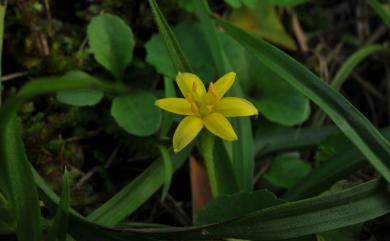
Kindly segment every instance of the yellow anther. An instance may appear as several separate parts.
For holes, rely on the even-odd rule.
[[[215,88],[215,85],[211,82],[209,85],[208,92],[212,94],[211,95],[215,98],[213,99],[218,100],[218,96],[219,97],[217,92]]]
[[[193,100],[192,95],[189,91],[188,94],[186,96],[186,100],[190,103],[191,109],[191,110],[193,113],[197,113],[198,111],[198,109],[195,102]]]

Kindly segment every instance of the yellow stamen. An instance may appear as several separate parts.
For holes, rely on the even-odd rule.
[[[196,82],[193,82],[192,89],[193,92],[196,92],[197,87]]]
[[[189,92],[186,97],[186,100],[190,103],[191,109],[191,110],[193,113],[197,113],[198,111],[198,109],[194,101],[193,102],[192,94]]]
[[[208,92],[212,94],[211,95],[215,98],[213,99],[218,100],[219,97],[217,92],[215,88],[215,85],[211,82],[209,85]]]

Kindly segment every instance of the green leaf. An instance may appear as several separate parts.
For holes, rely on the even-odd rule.
[[[58,92],[56,97],[58,101],[67,104],[75,106],[91,106],[95,105],[100,102],[103,97],[103,92],[100,90],[72,90],[70,91],[62,91]],[[81,79],[93,79],[98,80],[84,72],[80,71],[71,71],[66,74],[61,78],[65,81],[72,79],[78,80]]]
[[[15,115],[20,105],[30,98],[39,95],[65,90],[84,89],[88,88],[93,89],[102,89],[110,91],[116,91],[123,90],[122,86],[110,85],[97,81],[88,79],[64,81],[62,78],[48,78],[29,82],[22,87],[15,97],[11,98],[5,102],[0,111],[0,151],[0,186],[11,206],[12,213],[16,220],[16,231],[19,241],[42,241],[40,222],[40,215],[39,202],[36,188],[30,166],[26,156],[20,133],[19,123]]]
[[[167,149],[164,146],[158,145],[164,165],[164,178],[163,189],[162,194],[161,201],[164,201],[168,193],[170,185],[172,180],[173,170],[173,161]]]
[[[160,132],[160,137],[165,138],[168,133],[173,123],[174,119],[174,114],[171,113],[167,111],[164,111],[162,114],[162,122]],[[174,81],[168,78],[169,77],[164,77],[164,94],[165,98],[172,97],[176,97],[176,93],[174,85]]]
[[[291,126],[302,123],[310,116],[310,108],[308,99],[305,97],[271,70],[263,66],[263,64],[256,61],[251,64],[252,79],[257,81],[256,84],[256,92],[258,93],[259,99],[255,101],[256,106],[265,117],[271,121],[286,126]],[[254,76],[261,76],[261,78],[256,77]]]
[[[275,186],[285,188],[287,189],[292,187],[298,182],[302,180],[311,172],[311,166],[307,163],[295,156],[279,156],[273,160],[270,167],[267,171],[264,176],[265,179]]]
[[[155,193],[163,184],[165,180],[164,167],[164,162],[161,157],[155,161],[140,175],[126,186],[118,193],[88,216],[88,220],[107,226],[112,226],[117,224],[122,221],[139,207]],[[173,172],[177,171],[185,162],[193,147],[190,145],[178,153],[174,154],[170,153],[173,166]]]
[[[253,9],[243,8],[235,10],[231,15],[230,20],[233,23],[243,27],[257,35],[276,44],[277,45],[294,51],[298,49],[293,38],[287,33],[281,20],[276,10],[275,5],[271,1],[267,0],[263,0],[261,1],[257,1],[256,5]]]
[[[177,55],[182,55],[188,58],[189,63],[197,75],[206,82],[210,81],[215,77],[216,73],[209,61],[212,57],[209,52],[207,44],[199,26],[195,22],[186,20],[182,22],[172,29],[181,46],[182,54],[174,54]],[[165,45],[164,39],[161,33],[153,35],[151,39],[146,44],[147,56],[146,61],[154,66],[159,73],[171,79],[175,79],[178,72]],[[188,70],[182,71],[180,72],[189,72]]]
[[[265,130],[260,129],[256,132],[255,139],[255,153],[260,156],[262,156],[285,151],[296,150],[305,148],[309,148],[315,146],[319,144],[325,139],[329,136],[340,132],[336,127],[332,126],[326,126],[324,127],[296,128],[298,129],[286,128],[274,129],[270,131],[266,132]]]
[[[3,44],[4,26],[4,21],[6,10],[6,5],[0,4],[0,107],[2,103],[2,83],[1,79],[2,75],[2,52]]]
[[[257,99],[255,103],[261,112],[267,119],[279,124],[290,126],[302,123],[307,119],[310,113],[309,101],[300,93],[268,68],[249,53],[231,37],[224,33],[219,33],[220,38],[227,57],[231,64],[233,70],[237,73],[238,79],[243,89],[248,93],[255,93],[253,99]]]
[[[149,0],[149,4],[151,7],[153,16],[158,27],[159,31],[162,36],[167,51],[176,70],[175,76],[177,72],[193,72],[181,49],[181,48],[173,32],[155,1],[156,0]]]
[[[235,8],[240,8],[241,6],[241,1],[239,0],[226,0],[224,1],[232,7]]]
[[[373,181],[337,192],[296,202],[282,204],[266,208],[232,219],[226,221],[204,226],[187,227],[179,228],[133,229],[117,229],[111,230],[107,228],[97,226],[79,218],[72,217],[71,235],[84,241],[95,240],[88,235],[91,231],[93,236],[97,234],[110,240],[124,241],[127,240],[136,240],[136,238],[160,240],[209,240],[233,238],[238,239],[261,240],[282,240],[294,238],[344,227],[370,220],[390,212],[390,205],[388,201],[389,195],[383,182]],[[236,209],[235,205],[231,209]]]
[[[239,189],[242,191],[251,191],[253,187],[254,163],[255,165],[254,157],[252,129],[249,117],[243,117],[241,118],[236,118],[232,119],[232,124],[237,133],[239,140],[232,143],[231,148],[233,155],[232,165]],[[221,41],[215,25],[215,21],[210,18],[211,14],[207,1],[203,0],[202,1],[192,0],[195,8],[195,12],[201,23],[201,28],[204,35],[213,59],[215,68],[216,68],[220,76],[230,71],[235,71],[232,68],[230,63],[227,58]],[[244,97],[240,84],[234,84],[229,92],[235,96]]]
[[[302,4],[307,2],[310,0],[267,0],[270,2],[276,5],[283,6],[294,6]]]
[[[132,31],[124,21],[118,17],[110,14],[104,13],[93,18],[88,26],[87,32],[89,44],[97,62],[98,62],[108,70],[120,81],[123,77],[124,71],[125,69],[132,59],[135,42]]]
[[[363,114],[356,109],[347,99],[327,85],[302,65],[278,49],[260,39],[256,38],[244,31],[224,21],[220,21],[221,24],[228,33],[254,54],[266,65],[270,68],[282,78],[301,92],[318,105],[331,118],[340,129],[359,149],[380,174],[382,174],[385,179],[390,182],[390,144]]]
[[[49,231],[48,238],[49,241],[65,241],[67,236],[68,228],[68,219],[70,207],[70,190],[69,175],[66,169],[65,169],[63,181],[63,184],[61,197],[54,220],[54,221]]]
[[[351,148],[352,144],[351,143],[342,133],[340,133],[333,135],[329,136],[321,142],[317,149],[315,156],[316,161],[324,161],[334,156]]]
[[[378,15],[389,28],[390,26],[390,12],[386,10],[382,4],[377,0],[367,0],[368,3]]]
[[[230,220],[249,213],[263,209],[281,204],[286,202],[276,198],[274,194],[266,190],[260,190],[252,193],[247,193],[243,192],[230,195],[222,195],[210,201],[204,208],[200,209],[196,215],[195,220],[195,225],[199,226],[216,223],[221,223],[225,221]]]
[[[329,231],[318,234],[317,235],[317,240],[320,241],[355,241],[360,239],[360,234],[362,230],[362,226],[363,225],[359,224],[358,225],[354,225],[352,226],[334,230]]]
[[[358,149],[355,146],[351,145],[344,148],[345,151],[337,153],[338,154],[331,157],[331,158],[321,163],[320,167],[314,170],[301,181],[297,183],[294,187],[290,189],[284,194],[283,198],[289,200],[297,200],[314,196],[319,194],[330,187],[336,182],[340,180],[349,176],[358,169],[362,167],[366,164],[366,159]],[[390,128],[386,128],[382,133],[386,136],[387,139],[390,139]]]
[[[331,87],[335,89],[335,90],[339,90],[348,77],[356,66],[361,62],[372,54],[382,51],[386,52],[388,55],[390,52],[390,50],[384,46],[376,44],[370,45],[362,48],[357,51],[350,56],[344,63],[337,72],[335,76],[331,82]],[[326,115],[322,112],[318,112],[315,116],[313,121],[316,126],[320,126],[324,122]]]
[[[0,150],[2,150],[0,153],[0,186],[5,195],[6,198],[9,202],[12,214],[16,221],[16,225],[15,232],[19,241],[42,241],[42,236],[40,222],[40,213],[38,196],[36,188],[33,182],[33,178],[31,172],[25,152],[21,137],[19,122],[14,113],[6,113],[4,106],[0,111],[0,116],[3,116],[0,120]],[[9,122],[6,122],[7,118],[5,115],[10,115]]]
[[[146,136],[150,135],[154,133],[159,129],[161,122],[161,112],[154,104],[156,98],[152,93],[146,92],[141,92],[127,95],[114,98],[111,109],[111,114],[114,118],[118,125],[125,129],[128,133],[139,136]]]

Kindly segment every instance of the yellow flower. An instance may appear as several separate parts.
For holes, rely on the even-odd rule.
[[[157,100],[154,104],[163,109],[181,115],[188,115],[179,124],[173,136],[173,143],[174,151],[177,152],[181,150],[193,140],[204,126],[212,133],[221,138],[230,141],[238,140],[238,138],[232,126],[226,117],[249,116],[258,114],[257,110],[252,103],[244,99],[235,97],[228,97],[222,98],[231,87],[233,85],[236,75],[233,71],[223,76],[214,83],[210,83],[207,92],[203,83],[195,74],[189,73],[177,73],[176,81],[182,94],[186,98],[166,98]]]

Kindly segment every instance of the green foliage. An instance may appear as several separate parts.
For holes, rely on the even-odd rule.
[[[307,176],[307,174],[311,172],[311,166],[297,157],[293,156],[281,156],[274,159],[270,167],[264,176],[265,179],[275,186],[285,188],[290,188]]]
[[[322,108],[339,127],[350,140],[359,148],[369,161],[386,180],[390,181],[390,171],[389,167],[390,151],[390,144],[368,120],[344,97],[322,82],[319,78],[293,59],[276,48],[259,39],[257,39],[244,31],[222,20],[221,23],[226,30],[242,44],[254,52],[260,60],[268,59],[262,62],[275,71],[281,77],[307,96]]]
[[[294,6],[299,5],[310,1],[308,0],[269,0],[271,3],[282,6]]]
[[[132,59],[133,57],[133,50],[135,43],[132,31],[126,23],[118,17],[110,14],[102,14],[93,18],[88,27],[88,39],[91,50],[97,61],[114,75],[117,80],[122,80],[125,69]]]
[[[226,0],[224,1],[232,7],[235,8],[240,8],[242,5],[250,7],[254,7],[255,3],[256,5],[256,0]]]
[[[111,111],[111,114],[116,121],[118,125],[131,134],[139,136],[146,136],[150,135],[154,133],[159,129],[161,122],[161,112],[158,108],[153,105],[156,99],[152,93],[148,92],[140,92],[136,93],[117,97],[113,100]]]
[[[210,224],[223,222],[252,212],[257,211],[284,203],[284,201],[277,199],[274,194],[266,190],[261,190],[251,193],[247,193],[243,192],[237,193],[230,195],[223,195],[216,198],[211,201],[202,209],[197,213],[195,220],[195,224],[200,226]]]
[[[58,93],[57,94],[57,100],[63,103],[75,106],[91,106],[95,105],[100,102],[103,97],[103,92],[99,90],[74,90],[72,91],[62,91]],[[65,81],[69,81],[71,79],[81,80],[82,79],[93,79],[97,80],[95,78],[81,71],[72,71],[70,72],[69,72],[61,78],[65,80]]]
[[[57,212],[54,219],[53,223],[49,231],[48,238],[49,241],[64,241],[67,239],[68,225],[68,219],[70,207],[70,190],[69,175],[67,170],[65,169],[64,175],[63,188],[61,198],[59,203]]]

